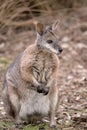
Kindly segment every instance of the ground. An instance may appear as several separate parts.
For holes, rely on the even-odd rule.
[[[57,111],[56,116],[57,121],[59,130],[87,130],[87,22],[86,24],[87,18],[87,13],[82,12],[87,12],[87,8],[85,8],[86,11],[82,9],[74,10],[70,12],[68,11],[62,11],[56,12],[56,17],[55,15],[47,16],[39,18],[47,24],[51,21],[50,23],[51,23],[55,20],[53,19],[57,19],[60,21],[59,26],[56,33],[59,37],[61,42],[61,45],[63,49],[63,54],[59,55],[60,61],[61,62],[59,71],[58,84],[60,92],[60,100],[59,107]],[[5,40],[1,40],[0,43],[0,92],[1,94],[2,87],[2,83],[5,73],[7,69],[18,54],[26,48],[29,44],[33,44],[35,40],[36,35],[34,30],[23,31],[19,32],[14,32],[10,34],[12,36],[6,35],[6,39]],[[6,118],[2,100],[1,96],[0,95],[0,129],[3,130],[12,130],[13,128],[13,123],[10,119]],[[42,124],[43,128],[41,128],[40,124],[37,126],[25,126],[23,130],[31,129],[48,130],[48,126]]]

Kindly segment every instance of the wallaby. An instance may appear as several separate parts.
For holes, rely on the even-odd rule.
[[[53,32],[53,31],[56,27],[56,23],[50,26],[45,27],[43,24],[38,22],[36,26],[37,34],[37,38],[34,44],[30,45],[18,56],[14,62],[9,68],[6,73],[4,80],[3,87],[3,91],[2,95],[3,97],[4,105],[6,112],[16,120],[22,120],[27,121],[31,118],[30,117],[35,115],[35,114],[44,116],[49,115],[50,119],[50,126],[52,127],[56,127],[55,114],[58,102],[58,98],[59,92],[57,84],[58,77],[59,63],[60,65],[58,55],[62,52],[62,48],[60,47],[59,42],[57,37]],[[48,33],[51,37],[49,40]]]

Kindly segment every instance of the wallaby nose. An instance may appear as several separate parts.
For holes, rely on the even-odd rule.
[[[63,50],[61,47],[59,50],[60,54]]]

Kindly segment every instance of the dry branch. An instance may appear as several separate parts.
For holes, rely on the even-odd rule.
[[[32,23],[36,21],[34,20],[29,20],[33,18],[34,18],[35,15],[39,15],[41,13],[47,13],[45,12],[49,10],[48,9],[46,5],[47,5],[47,1],[46,0],[40,1],[42,0],[35,0],[37,1],[31,0],[4,0],[2,1],[0,0],[0,30],[4,30],[6,27],[13,26],[24,26],[34,24]]]

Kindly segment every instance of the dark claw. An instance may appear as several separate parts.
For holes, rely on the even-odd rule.
[[[47,88],[43,88],[42,86],[38,86],[37,88],[37,92],[40,93],[44,93],[42,94],[47,95],[49,91],[49,89]]]
[[[39,93],[43,93],[41,92],[43,91],[41,86],[38,86],[37,88],[37,92]]]
[[[47,95],[49,91],[49,88],[44,86],[46,86],[46,84],[44,83],[40,83],[40,84],[37,88],[37,92],[39,93],[43,93],[43,95]]]
[[[44,88],[42,93],[45,95],[47,95],[49,91],[48,87],[47,89],[46,87],[45,90]]]

